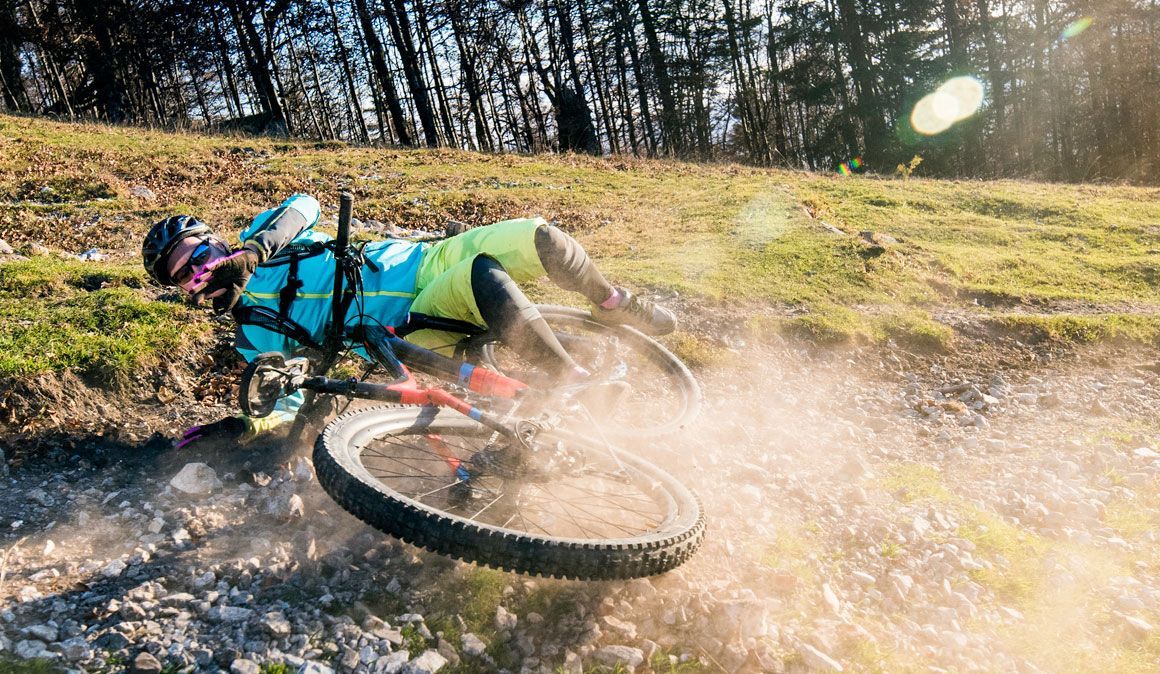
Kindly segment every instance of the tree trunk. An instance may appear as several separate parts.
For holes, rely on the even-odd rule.
[[[467,34],[466,26],[456,3],[448,3],[448,13],[452,23],[452,31],[456,40],[457,50],[470,112],[474,122],[475,136],[478,147],[486,151],[493,151],[495,146],[486,122],[486,113],[478,79],[476,67],[478,57]]]
[[[227,108],[232,116],[241,116],[245,114],[236,83],[233,66],[229,53],[224,31],[221,27],[219,15],[216,8],[211,12],[214,29],[214,38],[218,52],[219,68],[222,72],[225,97],[227,101]],[[234,107],[230,108],[231,100]]]
[[[307,115],[315,131],[316,139],[322,142],[325,138],[320,121],[309,96],[302,72],[302,64],[295,49],[293,36],[288,34],[286,44],[289,50],[291,61],[291,69],[302,95],[302,102],[306,109]]]
[[[640,103],[642,117],[649,156],[656,156],[658,147],[658,143],[649,104],[645,77],[633,29],[635,25],[630,14],[629,0],[619,0],[619,7],[621,11],[621,27],[625,36],[633,69],[634,78]]]
[[[386,60],[384,47],[375,30],[370,12],[366,0],[352,0],[362,28],[363,37],[368,49],[368,55],[385,99],[399,144],[405,146],[413,145],[404,115]]]
[[[641,16],[641,21],[645,34],[649,57],[661,97],[662,113],[660,121],[662,142],[666,153],[679,156],[683,153],[683,148],[680,117],[677,108],[667,62],[658,37],[654,20],[648,5],[650,0],[636,0]]]
[[[604,49],[598,47],[597,43],[594,39],[591,22],[587,8],[587,0],[576,0],[587,52],[587,62],[589,74],[592,78],[601,112],[599,119],[602,119],[607,133],[610,152],[617,153],[621,152],[619,135],[613,120],[610,88],[605,67],[605,58]]]
[[[254,13],[248,5],[243,7],[240,0],[226,0],[247,67],[263,112],[269,116],[270,122],[267,129],[283,134],[289,134],[291,129],[276,86],[272,64],[267,57],[267,50],[253,22]]]
[[[341,35],[341,31],[334,0],[327,0],[326,4],[331,20],[331,26],[349,96],[348,108],[353,114],[354,130],[358,132],[363,142],[370,142],[369,133],[363,113],[361,102],[352,70],[350,66],[350,56]]]
[[[440,142],[434,116],[428,95],[426,84],[423,80],[419,60],[411,34],[410,22],[403,0],[384,0],[385,14],[401,59],[404,74],[412,94],[412,98],[423,130],[425,140],[427,147],[438,147]]]
[[[431,24],[423,0],[412,0],[418,16],[418,28],[423,49],[427,55],[426,62],[432,78],[440,121],[443,127],[446,144],[457,147],[460,145],[459,140],[450,116],[450,105],[447,96],[447,88],[444,83],[432,35]]]
[[[871,67],[864,34],[856,7],[856,0],[837,0],[843,29],[844,38],[848,48],[851,67],[858,99],[856,107],[857,115],[861,122],[865,152],[863,159],[866,165],[877,168],[883,168],[889,163],[884,154],[887,139],[885,126],[877,98],[875,78]]]

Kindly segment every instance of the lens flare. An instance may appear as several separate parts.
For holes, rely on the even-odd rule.
[[[954,99],[957,107],[955,121],[960,121],[969,117],[977,112],[984,100],[984,89],[982,84],[973,77],[964,76],[950,79],[940,88],[939,92],[945,93]]]
[[[1085,16],[1073,21],[1066,26],[1061,33],[1060,38],[1063,40],[1074,38],[1084,32],[1093,22],[1093,18]]]
[[[839,165],[838,169],[838,173],[844,176],[849,176],[859,171],[863,165],[860,157],[855,157]]]
[[[767,193],[760,193],[752,198],[738,213],[734,226],[735,237],[746,247],[760,249],[784,235],[800,213],[800,208],[795,200],[782,190],[775,190]]]
[[[934,92],[925,96],[916,104],[911,116],[911,124],[918,133],[925,135],[935,135],[947,130],[955,123],[970,117],[981,107],[984,97],[984,86],[975,78],[967,76],[951,78]]]

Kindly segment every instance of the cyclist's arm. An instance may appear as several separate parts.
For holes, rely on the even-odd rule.
[[[298,236],[315,225],[321,214],[320,205],[314,197],[304,194],[295,194],[286,200],[277,208],[260,214],[248,228],[242,232],[241,237],[245,248],[257,254],[260,263],[270,259]]]

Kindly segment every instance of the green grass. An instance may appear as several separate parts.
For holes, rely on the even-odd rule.
[[[952,498],[944,485],[942,475],[935,467],[925,464],[908,462],[892,464],[886,467],[884,476],[880,479],[880,485],[883,490],[895,494],[905,503],[924,500],[945,501]]]
[[[1017,335],[1025,341],[1034,343],[1041,342],[1089,343],[1105,341],[1115,341],[1154,344],[1160,341],[1160,316],[1124,314],[1109,314],[1087,315],[1063,314],[1048,316],[1012,314],[996,318],[995,322],[1004,329]]]
[[[390,150],[323,143],[171,133],[0,116],[0,236],[19,250],[34,242],[71,254],[97,246],[118,262],[83,264],[46,258],[0,266],[1,346],[11,352],[0,365],[0,376],[69,368],[121,376],[173,345],[188,316],[174,307],[150,314],[132,301],[145,279],[135,266],[140,238],[153,220],[176,212],[196,213],[228,234],[293,191],[316,193],[332,219],[340,185],[356,192],[356,216],[408,227],[441,227],[449,217],[477,224],[536,214],[555,221],[585,244],[608,277],[633,287],[670,289],[722,308],[762,316],[757,328],[822,345],[892,340],[909,349],[939,352],[955,348],[953,332],[930,317],[934,307],[1030,303],[1055,313],[1052,302],[1085,302],[1095,313],[1070,315],[983,314],[1000,329],[1036,339],[1082,342],[1116,339],[1156,343],[1160,323],[1149,315],[1160,303],[1160,200],[1155,189],[1117,186],[1067,186],[1014,181],[986,182],[827,176],[729,165],[697,165],[616,157],[488,155],[454,150]],[[677,352],[701,368],[727,364],[729,355],[693,333],[672,339]],[[893,236],[898,243],[872,248],[857,235],[863,230]],[[132,197],[129,191],[140,184],[158,194],[153,202]],[[533,296],[575,302],[575,296],[533,288]],[[35,320],[54,324],[47,333],[28,329]],[[82,315],[92,310],[115,312],[109,320]],[[8,301],[37,297],[33,307]],[[833,234],[822,223],[838,226],[845,234]],[[41,339],[54,345],[35,354]]]
[[[42,658],[28,659],[20,659],[4,654],[0,654],[0,670],[6,674],[61,674],[65,671],[65,667],[59,663],[52,660]]]
[[[400,630],[403,640],[402,647],[409,653],[411,657],[416,657],[428,649],[428,645],[427,641],[419,632],[413,623],[409,623]]]
[[[106,287],[90,291],[79,289],[52,291],[41,297],[9,293],[6,286],[0,285],[0,376],[28,375],[70,368],[105,383],[121,381],[137,369],[157,364],[163,356],[183,352],[189,340],[205,332],[208,324],[185,306],[153,301],[144,291],[124,286]],[[46,286],[66,282],[58,278],[45,281]]]
[[[993,568],[972,570],[969,575],[983,586],[991,588],[1001,602],[1024,607],[1043,592],[1047,575],[1042,563],[1051,546],[1045,539],[1025,529],[1013,525],[988,512],[966,506],[963,510],[966,519],[957,532],[959,536],[974,543],[978,554],[990,559],[1000,555],[1006,562],[1005,566],[997,563]]]
[[[809,313],[780,320],[780,329],[783,334],[812,343],[823,345],[834,345],[848,342],[862,336],[867,336],[863,322],[857,313],[843,306],[827,303],[813,305]]]
[[[894,310],[874,317],[870,320],[873,333],[879,341],[892,340],[906,347],[923,351],[940,352],[950,349],[954,343],[954,333],[950,328],[932,319],[929,313],[919,310]]]

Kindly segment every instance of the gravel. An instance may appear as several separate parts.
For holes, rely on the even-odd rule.
[[[9,553],[0,590],[0,649],[20,658],[47,657],[84,672],[144,671],[257,672],[274,663],[300,673],[436,672],[464,664],[482,671],[579,672],[599,666],[664,672],[691,663],[711,672],[900,670],[1050,672],[1054,661],[1017,647],[1010,634],[1049,634],[1055,587],[1102,617],[1082,622],[1082,636],[1060,644],[1072,660],[1100,664],[1101,653],[1149,644],[1160,616],[1160,580],[1149,559],[1160,537],[1150,523],[1160,477],[1160,438],[1149,423],[1160,400],[1160,376],[1120,358],[1107,367],[1063,359],[1020,369],[955,364],[868,351],[849,358],[813,354],[782,345],[765,354],[750,377],[706,376],[706,408],[701,423],[651,457],[698,489],[712,529],[701,551],[684,567],[662,577],[628,582],[580,583],[486,571],[417,550],[365,528],[322,494],[305,457],[267,461],[257,449],[243,457],[167,456],[115,455],[120,464],[73,457],[20,464],[3,480],[6,496],[0,507],[0,554]]]

